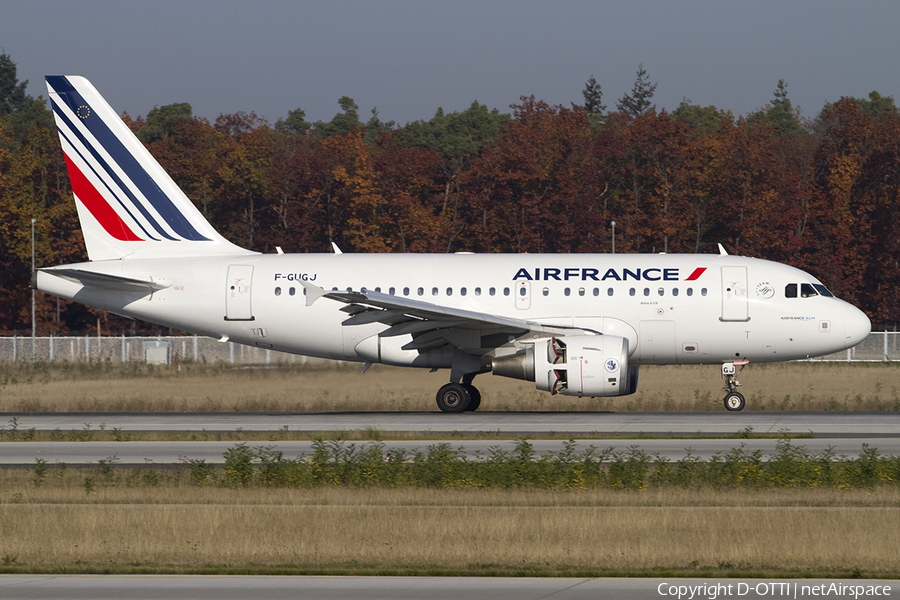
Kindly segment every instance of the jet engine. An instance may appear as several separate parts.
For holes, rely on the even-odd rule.
[[[535,382],[536,388],[555,394],[583,397],[603,397],[633,394],[637,388],[638,366],[629,366],[629,346],[627,338],[609,335],[553,337],[536,341],[533,345],[514,354],[493,358],[491,372],[495,375]]]

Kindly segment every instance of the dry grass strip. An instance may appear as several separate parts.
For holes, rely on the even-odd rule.
[[[867,571],[888,572],[900,570],[900,508],[801,508],[778,510],[756,507],[547,507],[421,506],[163,505],[8,505],[0,507],[0,553],[27,567],[79,563],[107,565],[146,564],[191,566],[202,565],[367,563],[398,567],[428,564],[456,568],[484,565],[513,567],[530,564],[593,569],[634,569],[722,564],[761,569],[774,566],[787,570],[860,568]]]
[[[361,376],[356,366],[333,363],[276,368],[228,368],[223,365],[177,365],[159,368],[136,364],[104,364],[87,367],[3,363],[0,367],[0,412],[83,411],[290,411],[436,411],[433,394],[446,380],[446,373],[378,366]],[[741,376],[748,410],[900,410],[900,386],[896,366],[890,364],[788,363],[749,366]],[[703,366],[642,366],[639,391],[635,395],[619,398],[581,399],[546,395],[530,383],[484,375],[475,380],[483,395],[482,410],[506,411],[647,410],[722,410],[719,368],[715,365]]]
[[[174,476],[154,488],[101,485],[89,495],[78,485],[86,472],[71,469],[35,488],[26,470],[3,473],[0,489],[0,559],[8,568],[25,571],[163,569],[186,571],[214,568],[275,568],[291,565],[313,572],[322,565],[368,565],[414,573],[436,568],[461,573],[514,572],[518,569],[543,569],[549,573],[577,570],[622,572],[665,569],[688,573],[701,569],[805,573],[866,571],[892,577],[900,573],[900,493],[891,487],[847,491],[784,489],[753,492],[667,489],[628,492],[605,489],[585,492],[531,490],[338,488],[330,487],[301,490],[267,488],[239,489],[188,486]]]

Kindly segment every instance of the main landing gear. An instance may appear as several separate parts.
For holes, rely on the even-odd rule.
[[[725,379],[725,383],[722,388],[727,392],[724,398],[724,403],[726,410],[734,412],[741,411],[745,405],[745,397],[736,390],[741,385],[736,379],[736,366],[741,366],[741,371],[748,361],[745,360],[722,364],[722,374]]]
[[[478,389],[474,387],[471,383],[448,383],[440,388],[436,397],[437,405],[442,412],[455,413],[474,411],[480,406],[481,400],[481,395]]]

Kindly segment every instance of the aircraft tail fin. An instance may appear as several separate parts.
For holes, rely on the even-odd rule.
[[[76,76],[47,76],[46,80],[89,257],[91,261],[139,257],[153,258],[245,254],[252,253],[225,240],[210,224],[87,79]]]

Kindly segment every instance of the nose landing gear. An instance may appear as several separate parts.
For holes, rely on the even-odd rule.
[[[741,411],[745,405],[745,397],[736,390],[741,385],[736,378],[736,366],[741,366],[741,371],[748,361],[744,360],[742,361],[736,361],[722,364],[722,374],[725,379],[723,389],[727,392],[724,398],[724,403],[726,410],[733,412]]]

